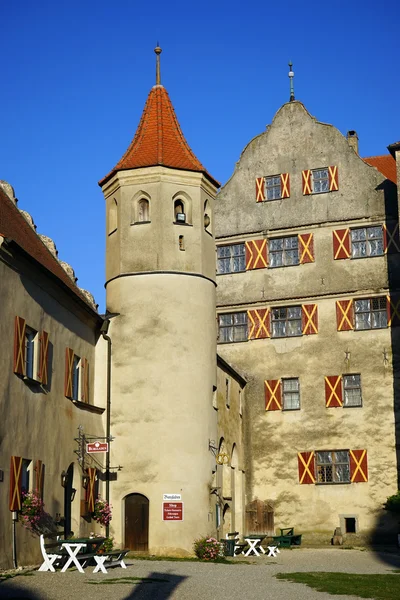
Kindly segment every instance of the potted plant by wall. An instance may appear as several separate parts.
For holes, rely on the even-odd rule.
[[[99,497],[95,502],[94,510],[93,515],[93,519],[101,525],[104,526],[110,525],[109,524],[112,519],[112,506],[105,500]]]
[[[40,523],[45,513],[44,510],[44,504],[39,494],[35,490],[30,492],[22,492],[22,497],[21,510],[19,516],[20,521],[25,528],[34,533],[38,533]]]

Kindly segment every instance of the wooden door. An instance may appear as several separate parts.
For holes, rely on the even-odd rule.
[[[259,500],[254,500],[246,506],[246,529],[245,534],[267,534],[274,535],[274,514],[272,506],[266,502]]]
[[[144,496],[140,494],[129,494],[125,500],[125,548],[128,548],[134,551],[148,551],[148,546],[149,511],[149,500]]]

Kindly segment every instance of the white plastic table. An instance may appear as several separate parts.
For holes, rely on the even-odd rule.
[[[252,553],[256,556],[260,556],[260,555],[256,547],[258,545],[259,545],[263,537],[259,537],[261,538],[244,538],[246,542],[249,546],[249,548],[244,554],[245,557],[250,556]]]
[[[70,565],[74,564],[80,573],[84,573],[83,569],[77,558],[78,552],[88,544],[84,543],[80,543],[66,542],[61,545],[66,550],[69,555],[69,557],[67,561],[61,570],[61,572],[65,572]]]

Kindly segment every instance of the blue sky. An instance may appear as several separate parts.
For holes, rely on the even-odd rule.
[[[169,93],[186,139],[207,170],[223,184],[230,176],[244,146],[270,123],[277,109],[289,99],[288,60],[294,61],[296,96],[318,120],[334,124],[343,134],[352,129],[358,131],[361,156],[385,154],[387,145],[400,139],[399,103],[400,81],[396,59],[400,13],[398,0],[369,0],[282,2],[222,0],[197,3],[169,0],[148,2],[91,0],[36,0],[3,0],[0,4],[1,33],[0,44],[2,83],[0,122],[0,178],[13,184],[21,208],[31,212],[39,232],[54,238],[60,258],[74,266],[79,285],[93,292],[102,312],[105,307],[104,278],[105,226],[104,199],[97,183],[119,160],[133,137],[148,94],[155,80],[155,46],[158,39],[163,51],[161,58],[162,81]]]

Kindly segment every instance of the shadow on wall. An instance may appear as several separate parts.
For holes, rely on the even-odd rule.
[[[397,547],[397,536],[400,531],[400,515],[393,518],[389,512],[383,509],[377,520],[377,524],[372,534],[371,543],[374,553],[380,561],[394,568],[399,569],[400,567],[400,548]]]
[[[144,599],[153,600],[165,600],[171,597],[176,589],[186,578],[185,576],[176,575],[169,573],[152,572],[143,580],[138,583],[130,594],[126,596],[124,600],[140,600]]]

